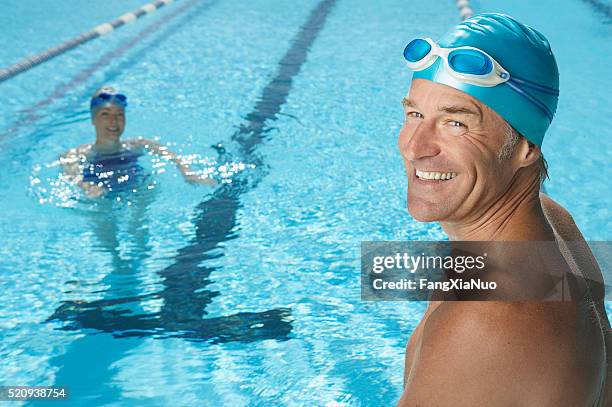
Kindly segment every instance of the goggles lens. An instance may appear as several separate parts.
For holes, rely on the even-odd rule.
[[[490,58],[480,51],[472,49],[464,49],[460,50],[453,50],[448,56],[448,63],[451,68],[458,73],[476,75],[486,75],[492,72],[493,68],[493,64]]]
[[[91,102],[91,106],[92,108],[98,105],[106,103],[111,101],[118,105],[122,107],[127,107],[127,97],[122,94],[111,94],[103,92],[97,95]]]
[[[553,95],[559,95],[559,90],[524,79],[513,77],[494,59],[483,51],[473,47],[441,48],[430,39],[417,38],[408,43],[404,50],[404,57],[407,61],[410,68],[415,71],[420,71],[428,68],[435,59],[431,56],[441,57],[445,62],[450,75],[463,82],[477,86],[490,87],[505,83],[515,91],[523,96],[544,112],[551,122],[554,114],[543,102],[529,92],[530,89]]]
[[[422,39],[414,39],[405,47],[404,54],[405,59],[411,62],[416,62],[421,60],[431,52],[432,48],[430,44],[426,40]]]
[[[463,82],[478,86],[483,86],[488,87],[495,86],[508,81],[510,77],[509,73],[498,63],[490,56],[486,52],[474,47],[466,46],[452,48],[440,47],[432,40],[428,38],[418,38],[410,41],[404,50],[404,56],[407,61],[409,67],[414,71],[419,71],[427,68],[439,58],[443,59],[446,69],[450,75]]]
[[[97,97],[105,101],[108,101],[112,99],[116,99],[120,102],[125,103],[127,99],[126,95],[120,94],[119,94],[100,93]]]

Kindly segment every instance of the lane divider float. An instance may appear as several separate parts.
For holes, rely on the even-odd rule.
[[[107,34],[124,25],[134,21],[143,16],[151,13],[168,4],[172,3],[175,0],[159,0],[147,4],[131,12],[125,14],[110,22],[98,25],[93,29],[34,56],[27,57],[16,63],[6,68],[0,70],[0,82],[5,81],[38,65],[94,39]]]
[[[462,20],[465,20],[471,17],[474,13],[472,8],[471,8],[469,0],[456,0],[456,4],[459,10]]]

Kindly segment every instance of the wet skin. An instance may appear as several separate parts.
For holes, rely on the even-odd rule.
[[[605,323],[595,304],[580,302],[550,303],[490,302],[431,302],[425,315],[411,336],[406,352],[405,387],[399,406],[509,406],[590,406],[601,402],[600,392],[605,375]],[[547,198],[541,201],[539,191],[539,169],[535,164],[540,154],[540,149],[522,138],[508,159],[498,159],[505,137],[505,123],[499,115],[469,95],[444,85],[418,79],[412,83],[409,95],[404,100],[405,120],[397,140],[408,178],[408,210],[417,221],[438,221],[451,240],[509,241],[514,240],[553,241],[565,238],[554,225],[566,225],[575,238],[581,236],[567,212],[544,210],[558,204]],[[432,172],[455,175],[450,179],[430,180]],[[587,263],[577,255],[574,259],[578,265]]]

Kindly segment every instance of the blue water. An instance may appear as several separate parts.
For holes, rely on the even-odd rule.
[[[416,36],[438,37],[460,18],[452,1],[428,2],[338,0],[326,6],[314,0],[298,2],[209,0],[196,2],[180,1],[0,85],[0,210],[0,291],[0,385],[68,385],[73,405],[359,405],[392,405],[401,395],[404,347],[426,304],[361,302],[359,284],[359,250],[361,240],[444,239],[439,226],[414,222],[405,211],[405,175],[395,144],[403,115],[400,102],[411,80],[400,54],[407,40]],[[609,128],[612,106],[605,100],[612,81],[606,72],[611,56],[590,50],[605,49],[612,35],[611,18],[584,1],[500,2],[473,1],[475,11],[505,11],[540,29],[549,37],[561,69],[561,98],[557,116],[543,147],[552,172],[546,191],[569,209],[588,240],[610,240]],[[60,176],[57,156],[72,147],[94,140],[88,109],[89,94],[106,82],[118,85],[129,97],[125,138],[150,137],[189,157],[195,167],[218,180],[218,188],[187,185],[173,166],[149,157],[142,164],[154,175],[154,185],[118,200],[88,200]],[[28,0],[2,4],[0,50],[1,67],[140,6],[140,2],[122,0],[88,4]]]

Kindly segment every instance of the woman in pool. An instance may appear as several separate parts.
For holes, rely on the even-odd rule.
[[[215,185],[216,181],[198,176],[180,157],[163,146],[153,141],[141,138],[119,141],[125,127],[125,109],[127,105],[127,97],[111,87],[102,87],[95,92],[91,99],[90,106],[92,121],[96,131],[96,141],[92,144],[85,144],[69,150],[60,157],[65,173],[74,180],[85,192],[89,197],[98,197],[110,191],[116,192],[129,189],[134,189],[135,183],[144,175],[143,170],[138,163],[138,158],[146,152],[150,152],[175,163],[187,182],[196,184]]]

